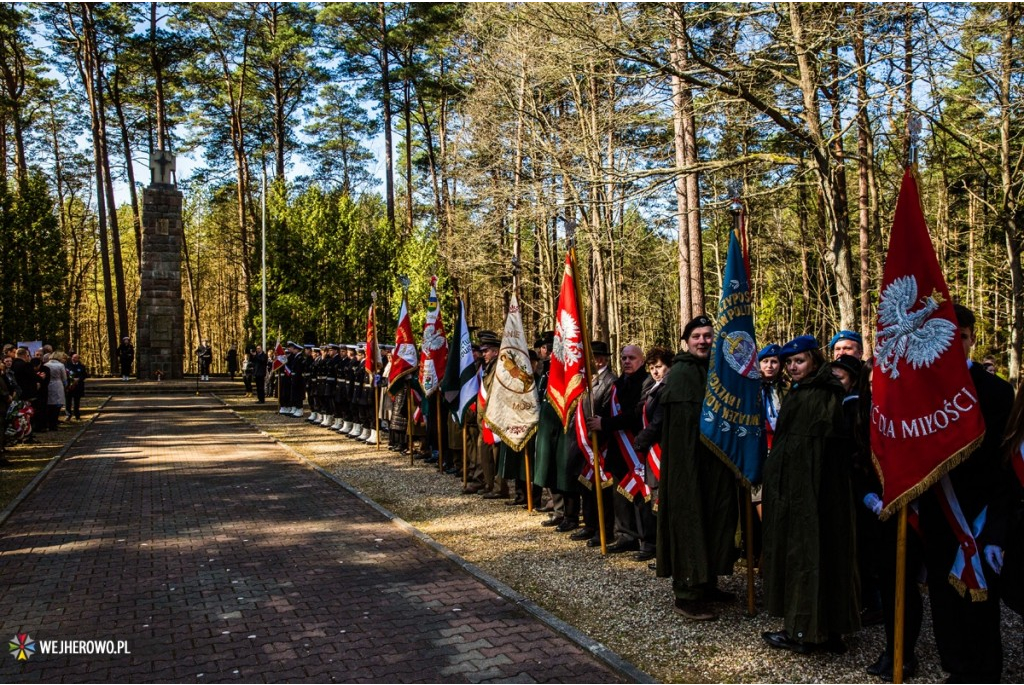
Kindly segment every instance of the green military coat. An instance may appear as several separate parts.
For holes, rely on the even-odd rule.
[[[784,617],[785,627],[793,639],[809,643],[822,643],[832,634],[851,633],[859,628],[859,584],[856,571],[855,514],[851,481],[850,444],[842,413],[843,388],[825,365],[811,380],[794,385],[784,400],[778,418],[773,447],[765,466],[763,496],[764,530],[764,569],[766,606],[771,614]]]
[[[676,597],[699,599],[701,586],[714,586],[718,575],[730,575],[737,556],[735,537],[738,518],[737,483],[732,471],[700,441],[700,425],[709,361],[701,360],[689,353],[681,352],[674,359],[661,396],[663,416],[661,445],[662,465],[658,504],[657,573],[659,577],[672,576]],[[688,591],[697,588],[697,593],[691,597]]]

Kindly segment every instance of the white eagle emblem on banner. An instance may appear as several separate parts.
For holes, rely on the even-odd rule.
[[[579,337],[580,333],[578,324],[568,312],[562,311],[559,319],[556,323],[552,348],[552,355],[561,363],[567,367],[577,363],[583,357]]]
[[[946,300],[936,289],[930,295],[919,298],[916,277],[908,275],[895,279],[883,291],[879,305],[878,321],[881,329],[877,336],[877,358],[879,368],[895,380],[900,374],[898,367],[901,358],[915,369],[929,366],[953,344],[958,329],[955,324],[945,318],[930,318]],[[919,302],[922,306],[915,311],[911,311]]]

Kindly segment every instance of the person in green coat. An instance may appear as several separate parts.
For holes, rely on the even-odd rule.
[[[716,587],[719,575],[731,575],[738,552],[734,541],[738,516],[737,483],[732,471],[701,442],[700,435],[700,419],[714,334],[712,322],[707,316],[698,316],[686,325],[683,338],[688,350],[675,355],[661,398],[663,415],[662,432],[662,466],[657,515],[657,576],[672,577],[675,612],[690,620],[699,621],[715,620],[719,615],[711,603],[734,600],[735,596]]]
[[[762,634],[768,645],[804,654],[823,650],[841,654],[845,649],[841,636],[860,628],[855,533],[855,522],[850,453],[852,441],[846,429],[841,405],[846,391],[827,366],[814,336],[804,335],[787,342],[779,354],[793,383],[780,410],[771,454],[765,464],[763,496],[765,601],[770,614],[784,618],[784,630]]]

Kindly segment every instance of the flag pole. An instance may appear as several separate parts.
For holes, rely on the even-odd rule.
[[[750,487],[744,487],[743,491],[746,497],[746,522],[747,582],[747,612],[749,617],[753,617],[757,615],[755,604],[755,584],[753,558],[754,557],[753,532],[753,523],[754,519],[752,497]]]
[[[896,685],[903,683],[904,641],[905,607],[906,551],[907,519],[907,506],[902,506],[899,511],[898,521],[896,571],[895,605],[893,659],[893,681]]]
[[[372,314],[371,319],[373,347],[371,365],[373,369],[370,380],[372,390],[374,397],[375,439],[376,451],[380,451],[381,444],[380,435],[380,398],[379,389],[376,382],[376,377],[380,369],[377,368],[377,360],[380,348],[376,330],[376,309],[377,291],[371,291],[371,310]],[[367,355],[371,355],[371,350],[367,349]],[[367,343],[369,346],[369,339]]]
[[[527,510],[529,512],[533,512],[532,482],[529,451],[528,446],[523,449],[523,455],[525,466],[526,488]]]
[[[381,446],[380,433],[380,413],[379,404],[380,400],[379,389],[375,381],[375,378],[371,378],[371,385],[373,390],[374,398],[375,429],[376,443],[376,451],[380,451]]]
[[[899,509],[896,556],[894,606],[893,683],[900,685],[903,681],[905,604],[907,504]],[[907,120],[908,146],[907,167],[916,172],[918,143],[922,127],[919,114],[910,113]]]
[[[414,420],[414,413],[412,407],[413,396],[411,384],[407,384],[406,395],[407,433],[407,447],[409,451],[410,459],[410,466],[415,465],[415,455],[413,449],[413,435],[412,424]]]
[[[444,452],[442,442],[442,410],[441,393],[440,388],[437,388],[436,396],[437,400],[437,430],[438,464],[438,472],[443,473]]]
[[[468,464],[467,441],[466,428],[463,424],[460,428],[462,440],[462,465],[463,467],[462,472],[463,490],[468,486]]]
[[[752,486],[746,485],[741,489],[745,497],[746,503],[745,509],[746,529],[747,581],[747,613],[750,618],[756,616],[755,595],[753,524]],[[738,180],[730,183],[733,198],[730,204],[730,212],[733,217],[733,228],[740,243],[748,284],[751,278],[749,255],[746,246],[746,235],[744,221],[744,206],[741,197],[742,186]]]
[[[597,504],[599,535],[602,556],[607,554],[607,543],[605,529],[605,514],[603,506],[603,496],[600,460],[596,434],[588,429],[588,435],[593,453],[594,489]],[[591,415],[593,415],[593,397],[592,376],[590,364],[592,357],[589,334],[586,323],[586,318],[581,312],[579,319],[581,337],[583,342],[584,354],[583,364],[588,391],[588,399],[590,403]],[[576,271],[576,256],[575,223],[567,226],[568,241],[574,289],[578,308],[582,310],[580,292]]]

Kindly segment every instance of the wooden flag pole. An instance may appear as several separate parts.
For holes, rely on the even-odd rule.
[[[375,378],[371,378],[371,385],[373,390],[374,396],[375,433],[376,439],[376,450],[379,451],[381,446],[380,431],[380,389],[376,386]]]
[[[532,482],[529,453],[529,449],[527,445],[523,450],[523,456],[525,464],[526,491],[527,511],[533,513]]]
[[[410,466],[413,466],[415,462],[415,457],[413,449],[413,436],[412,425],[414,418],[414,413],[412,407],[412,390],[411,385],[407,387],[406,396],[407,431],[407,446],[410,456]]]
[[[605,514],[603,506],[603,493],[599,452],[596,433],[588,430],[588,437],[590,441],[593,454],[594,484],[594,491],[596,499],[598,517],[599,535],[602,556],[607,554],[607,544],[605,528]],[[586,324],[586,317],[580,312],[579,321],[581,338],[583,342],[584,352],[583,366],[587,383],[589,401],[592,415],[594,409],[593,398],[592,375],[590,365],[592,357],[589,335]],[[575,238],[573,229],[569,242],[570,261],[572,266],[572,274],[577,306],[578,310],[582,310],[579,285],[577,279]]]
[[[893,683],[898,684],[903,683],[904,641],[906,556],[907,516],[907,506],[900,507],[898,522],[896,573],[894,630],[893,635],[894,640],[893,651]]]
[[[468,488],[468,460],[467,443],[466,428],[464,425],[460,427],[462,440],[462,462],[463,467],[462,471],[463,489]]]
[[[437,391],[437,437],[438,459],[438,469],[439,473],[443,473],[444,452],[443,448],[442,431],[442,411],[441,392],[439,388]]]
[[[743,491],[746,497],[746,525],[747,533],[746,537],[747,567],[747,612],[749,617],[756,617],[755,598],[754,557],[753,530],[754,512],[750,487],[744,487]]]

